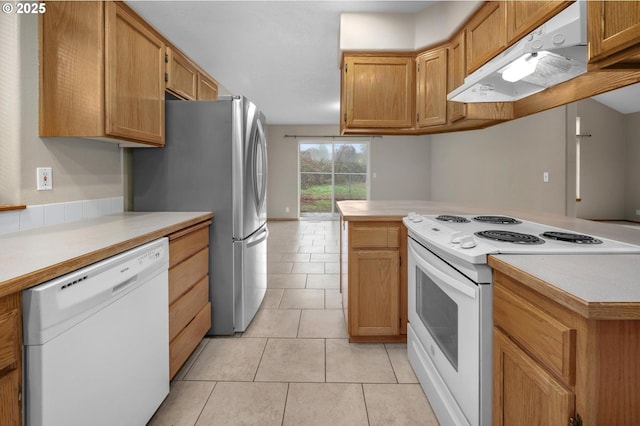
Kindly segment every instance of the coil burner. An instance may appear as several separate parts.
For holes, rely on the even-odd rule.
[[[447,215],[441,215],[436,217],[436,220],[452,223],[466,223],[471,222],[466,218],[461,216]]]
[[[543,233],[539,236],[559,241],[567,242],[577,244],[602,244],[602,241],[593,237],[587,235],[564,232],[549,231]]]
[[[521,221],[511,217],[503,216],[477,216],[472,219],[478,222],[494,224],[504,224],[508,225],[515,224],[521,224]]]
[[[480,231],[475,233],[476,236],[496,241],[506,242],[518,244],[544,244],[544,240],[534,235],[518,233],[518,232],[499,230],[487,230],[485,231]]]

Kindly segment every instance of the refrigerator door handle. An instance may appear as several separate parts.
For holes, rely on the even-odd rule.
[[[246,241],[247,246],[250,247],[259,244],[264,241],[268,238],[269,232],[267,226],[264,226],[262,230],[257,232],[248,238]]]

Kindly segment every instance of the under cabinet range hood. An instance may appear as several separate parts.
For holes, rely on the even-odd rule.
[[[464,83],[446,96],[448,100],[468,103],[487,102],[506,102],[518,100],[575,77],[586,72],[587,53],[586,40],[586,0],[577,0],[552,18],[486,64],[465,78]]]

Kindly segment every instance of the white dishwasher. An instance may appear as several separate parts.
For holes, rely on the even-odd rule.
[[[77,426],[96,425],[145,425],[169,392],[168,291],[168,243],[165,237],[81,269],[23,292],[23,319],[25,354],[25,419],[27,425]]]

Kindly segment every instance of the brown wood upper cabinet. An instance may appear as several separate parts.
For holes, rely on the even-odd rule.
[[[452,91],[464,83],[464,79],[466,75],[465,32],[464,30],[454,36],[449,46],[447,78],[448,82],[448,92]],[[466,117],[466,104],[459,102],[447,102],[448,106],[448,118],[451,123]]]
[[[166,81],[166,89],[182,99],[193,100],[197,99],[198,80],[198,71],[195,65],[185,56],[176,49],[171,47],[167,47],[166,62],[167,62]]]
[[[602,66],[629,66],[634,69],[640,67],[640,1],[597,1],[587,2],[588,24],[588,49],[589,63],[603,62]]]
[[[341,122],[343,128],[407,128],[412,129],[414,125],[415,88],[414,63],[413,52],[405,55],[353,55],[345,54],[342,73],[343,104],[342,109],[343,116]]]
[[[572,1],[554,0],[534,1],[508,0],[505,2],[506,12],[506,19],[507,43],[510,44],[519,40],[526,35],[563,9],[572,3]]]
[[[165,43],[161,37],[126,5],[120,2],[56,2],[47,3],[47,13],[40,15],[40,135],[80,137],[132,142],[148,145],[164,145],[164,101]]]
[[[448,49],[444,47],[439,49],[431,50],[419,55],[416,60],[417,74],[417,114],[416,121],[418,127],[423,127],[446,124],[447,120],[447,57]]]
[[[198,72],[197,99],[200,100],[218,100],[218,84],[212,79],[202,72]]]
[[[218,86],[215,80],[199,69],[199,67],[177,49],[168,45],[166,59],[167,64],[166,81],[166,90],[180,98],[186,100],[216,100],[218,97]]]
[[[470,74],[484,64],[503,50],[507,46],[506,25],[506,7],[504,3],[500,1],[486,2],[482,7],[471,19],[467,24],[465,28],[466,34],[466,74]]]

